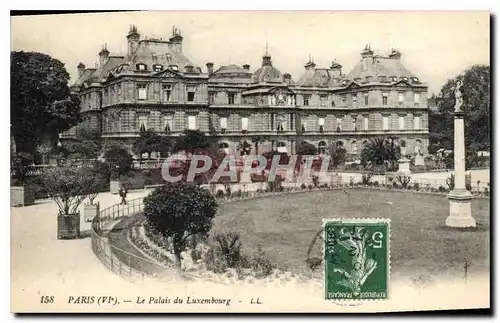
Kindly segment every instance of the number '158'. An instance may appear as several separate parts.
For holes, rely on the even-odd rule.
[[[40,303],[53,303],[54,301],[54,296],[41,296]]]

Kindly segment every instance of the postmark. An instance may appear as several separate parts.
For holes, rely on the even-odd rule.
[[[387,300],[389,296],[390,272],[390,219],[371,219],[335,219],[323,221],[324,256],[324,271],[325,299],[332,300]]]

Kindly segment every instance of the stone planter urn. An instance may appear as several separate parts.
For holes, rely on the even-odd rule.
[[[80,213],[73,214],[59,214],[57,218],[57,235],[58,239],[76,239],[80,237]]]
[[[100,208],[100,203],[92,204],[89,203],[84,205],[84,221],[87,222],[91,222],[93,218],[97,216],[99,214]]]
[[[113,179],[115,180],[110,180],[110,193],[113,194],[118,194],[119,189],[121,185],[121,181],[118,179]]]
[[[22,206],[33,205],[35,202],[35,190],[33,187],[27,186],[11,186],[10,190],[11,202],[11,206],[15,207],[16,206]]]

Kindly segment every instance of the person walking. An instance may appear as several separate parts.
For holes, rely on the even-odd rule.
[[[120,188],[119,193],[121,200],[120,205],[125,205],[127,204],[126,197],[128,192],[126,188],[122,185]]]

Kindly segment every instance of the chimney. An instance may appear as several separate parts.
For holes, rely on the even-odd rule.
[[[249,71],[250,69],[250,65],[248,64],[244,64],[243,67],[244,70]]]
[[[394,59],[400,60],[402,55],[399,51],[400,50],[394,49],[392,49],[390,55],[389,53],[389,58]]]
[[[287,73],[286,72],[283,76],[284,80],[284,83],[288,84],[286,85],[291,85],[291,74]]]
[[[312,70],[313,72],[316,66],[316,64],[314,62],[312,57],[310,55],[309,60],[305,65],[305,67],[304,65],[306,71],[310,71]]]
[[[127,35],[128,45],[128,51],[127,55],[129,60],[138,48],[140,35],[137,30],[137,28],[134,24],[130,26],[129,34]]]
[[[83,74],[85,69],[85,65],[81,62],[80,62],[77,67],[78,72],[78,76],[81,77]]]
[[[174,26],[173,25],[172,32],[172,37],[169,39],[171,46],[172,49],[177,52],[182,52],[182,44],[183,38],[181,35],[181,31]]]
[[[369,44],[367,44],[364,49],[361,53],[362,59],[362,70],[364,71],[368,70],[369,67],[372,63],[373,65],[373,56],[374,52],[371,49]]]
[[[207,70],[207,71],[210,77],[213,73],[213,71],[214,63],[210,62],[208,62],[207,64],[206,62]]]
[[[335,58],[332,62],[332,64],[330,67],[330,71],[333,77],[338,77],[342,76],[342,65],[336,62]]]
[[[105,44],[102,48],[100,52],[98,54],[100,58],[99,63],[101,68],[105,65],[107,61],[109,56],[109,52],[107,49],[107,44]]]
[[[366,44],[364,49],[361,53],[362,58],[373,57],[374,52],[371,49],[370,45],[368,44]]]

